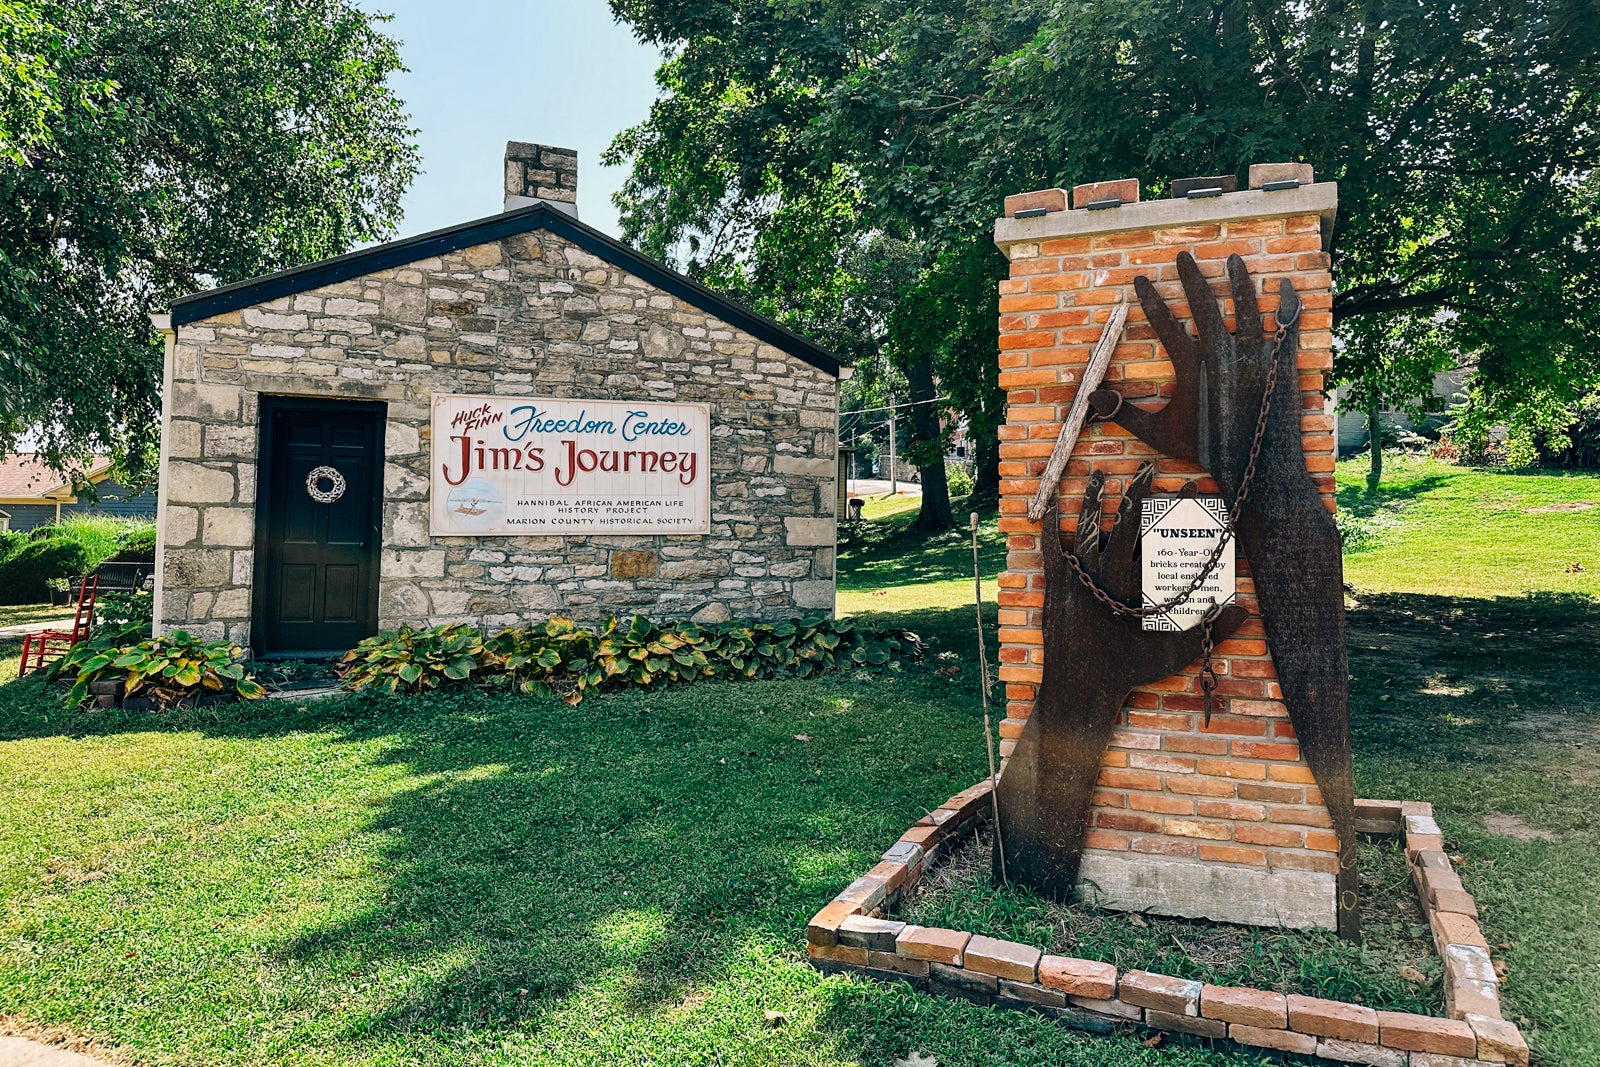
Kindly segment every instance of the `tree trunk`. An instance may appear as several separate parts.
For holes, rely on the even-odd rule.
[[[913,436],[907,455],[917,463],[921,476],[922,495],[921,508],[915,527],[924,531],[940,531],[949,529],[954,525],[949,495],[937,405],[933,401],[937,395],[931,353],[924,353],[906,370],[912,403],[910,408]]]
[[[1366,479],[1367,491],[1371,493],[1376,492],[1381,481],[1383,465],[1381,425],[1379,421],[1379,405],[1375,398],[1369,401],[1366,418],[1369,435],[1370,468]]]
[[[997,501],[999,493],[999,441],[997,433],[973,434],[969,428],[969,445],[973,459],[973,472],[974,488],[971,500],[973,507],[991,506]]]

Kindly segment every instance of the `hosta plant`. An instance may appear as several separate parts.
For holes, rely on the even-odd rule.
[[[255,699],[266,693],[241,663],[243,650],[226,641],[207,641],[179,629],[129,645],[95,643],[76,647],[60,671],[75,668],[78,676],[67,698],[68,705],[80,705],[88,699],[90,682],[111,679],[124,682],[124,697],[143,697],[163,710],[210,694],[234,695],[246,699]]]
[[[485,663],[484,641],[480,632],[467,624],[440,624],[421,631],[403,625],[398,632],[385,632],[364,640],[342,657],[340,670],[347,687],[357,689],[386,685],[390,691],[425,692],[448,684],[469,682]]]
[[[380,635],[364,642],[345,657],[345,684],[356,689],[387,683],[390,689],[417,692],[451,683],[490,684],[504,680],[525,693],[559,696],[570,705],[580,702],[586,694],[608,688],[647,687],[702,678],[741,678],[808,677],[835,669],[893,667],[922,655],[922,642],[913,632],[882,630],[817,615],[796,621],[702,625],[684,621],[657,624],[642,616],[611,620],[596,630],[560,616],[530,627],[503,630],[486,638],[462,624]]]

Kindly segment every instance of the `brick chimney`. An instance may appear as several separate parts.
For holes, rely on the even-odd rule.
[[[577,158],[576,150],[538,144],[512,141],[507,143],[504,161],[504,210],[508,211],[541,202],[546,203],[576,218]]]
[[[1248,190],[1237,191],[1234,175],[1174,182],[1174,198],[1142,203],[1134,178],[1080,186],[1070,191],[1052,188],[1009,196],[994,239],[1010,260],[1010,277],[999,284],[1000,384],[1008,393],[1008,420],[1000,433],[1001,529],[1008,535],[1008,568],[999,580],[1000,674],[1008,696],[1001,751],[1008,756],[1031,711],[1042,674],[1043,573],[1039,537],[1074,531],[1078,500],[1092,471],[1107,475],[1106,514],[1114,514],[1124,482],[1147,460],[1158,460],[1156,491],[1172,493],[1196,477],[1203,493],[1217,490],[1203,470],[1156,453],[1112,421],[1086,427],[1064,473],[1064,531],[1044,531],[1026,515],[1085,364],[1117,300],[1129,301],[1127,326],[1104,378],[1144,404],[1172,395],[1173,371],[1131,289],[1135,276],[1147,275],[1183,318],[1189,315],[1174,263],[1179,252],[1189,251],[1225,298],[1225,258],[1238,252],[1249,268],[1270,333],[1279,278],[1291,279],[1303,306],[1298,363],[1302,405],[1300,424],[1306,464],[1330,511],[1334,505],[1334,422],[1321,391],[1332,360],[1331,276],[1327,246],[1338,200],[1333,183],[1316,184],[1304,163],[1251,166]],[[1216,652],[1218,711],[1206,724],[1197,666],[1131,693],[1101,765],[1082,869],[1108,906],[1255,924],[1333,927],[1339,841],[1286,713],[1243,554],[1238,560],[1238,600],[1252,615]]]

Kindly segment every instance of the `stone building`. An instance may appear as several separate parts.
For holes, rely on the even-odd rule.
[[[837,382],[847,371],[825,350],[585,225],[576,219],[576,156],[568,150],[512,142],[506,153],[505,213],[183,298],[158,325],[167,331],[156,625],[232,639],[261,653],[337,651],[378,630],[459,620],[493,629],[561,614],[592,622],[634,613],[710,621],[788,617],[834,607]]]

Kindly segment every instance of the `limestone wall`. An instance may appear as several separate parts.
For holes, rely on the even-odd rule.
[[[254,554],[259,395],[268,394],[386,401],[387,413],[379,624],[385,628],[464,620],[490,629],[564,613],[588,622],[633,613],[704,620],[787,617],[833,606],[837,395],[835,378],[546,231],[536,230],[179,326],[170,345],[158,624],[249,643]],[[438,392],[710,403],[712,416],[712,534],[685,536],[432,538],[428,532],[429,398]]]

